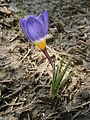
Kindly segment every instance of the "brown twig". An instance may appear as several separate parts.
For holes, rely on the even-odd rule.
[[[0,107],[0,111],[3,109],[8,108],[6,107],[13,106],[11,107],[20,105],[24,102],[20,102],[18,103],[14,103],[8,104],[1,106]],[[9,111],[12,111],[12,107],[11,110]]]
[[[25,55],[21,61],[22,62],[26,59],[29,54],[31,50],[32,49],[29,49],[26,55]]]
[[[0,83],[12,83],[14,81],[10,80],[2,80],[4,81],[0,81]]]
[[[25,106],[14,110],[10,112],[13,113],[16,111],[16,112],[22,110],[20,111],[27,109],[29,106],[29,109],[34,102],[35,102],[36,98],[37,97],[35,97],[32,102]]]
[[[45,88],[50,88],[50,85],[37,85],[34,89],[33,91],[38,91],[38,89]]]
[[[51,49],[48,45],[47,48],[48,49],[54,54],[52,55],[55,55],[57,59],[58,57],[61,61],[61,58],[58,53],[59,52],[56,52],[52,47]],[[62,55],[70,57],[70,55],[64,52],[59,51],[60,55]],[[65,63],[66,63],[66,62],[65,61]]]
[[[47,120],[51,117],[58,114],[58,112],[54,112],[50,114],[44,119]]]
[[[1,100],[5,100],[8,99],[6,100],[10,99],[17,94],[22,90],[26,88],[28,85],[27,83],[25,86],[20,87],[14,92],[8,95],[1,98]]]
[[[82,104],[71,108],[67,108],[67,109],[60,113],[57,117],[58,119],[58,116],[59,116],[68,112],[68,113],[71,112],[76,109],[82,108],[87,105],[90,104],[90,101],[87,102]]]
[[[16,40],[16,38],[20,35],[18,34],[17,34],[9,41],[12,42],[15,40]]]
[[[16,97],[13,102],[13,104],[10,109],[11,112],[18,98]]]
[[[90,101],[87,102],[77,106],[73,107],[72,108],[67,110],[69,112],[74,110],[75,109],[83,108],[85,106],[89,104],[90,104]]]
[[[63,111],[54,118],[56,119],[62,115],[63,114],[68,113],[66,112],[71,112],[76,109],[82,108],[87,105],[90,104],[90,101],[87,102],[82,104],[71,108],[69,109],[67,109]],[[56,114],[52,113],[48,115],[45,119],[46,120],[51,119],[49,118]],[[57,112],[56,113],[57,115]]]

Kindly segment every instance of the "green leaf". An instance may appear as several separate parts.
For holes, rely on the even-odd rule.
[[[52,88],[51,91],[52,95],[55,96],[57,94],[58,90],[65,86],[66,84],[71,78],[74,74],[74,71],[71,71],[67,77],[63,80],[64,75],[65,75],[68,68],[70,64],[71,60],[71,58],[70,58],[63,71],[61,71],[64,61],[64,59],[63,57],[61,61],[58,65],[56,71],[55,70],[55,65],[54,63],[53,74],[53,78],[51,88]]]
[[[22,17],[23,18],[24,17],[24,13],[23,4],[23,0],[20,0],[21,9]]]
[[[62,66],[64,62],[64,56],[61,61],[58,65],[56,72],[56,78],[57,80],[59,76],[62,68]]]
[[[74,74],[74,70],[72,70],[66,78],[62,81],[61,82],[59,87],[60,89],[64,87],[66,84],[71,78],[75,73]]]
[[[62,80],[70,64],[71,60],[71,58],[70,58],[63,71],[61,72],[59,77],[58,78],[57,89],[59,87],[60,83]]]
[[[72,59],[71,57],[68,62],[65,67],[65,68],[62,73],[61,79],[62,79],[66,72],[69,66]]]
[[[53,71],[53,78],[51,87],[53,88],[51,88],[52,94],[54,94],[55,82],[56,82],[55,75],[56,77],[55,73],[56,75],[55,68],[55,64],[54,62]]]
[[[56,94],[58,89],[57,86],[59,84],[58,77],[60,74],[62,67],[62,66],[64,62],[64,58],[62,58],[61,63],[60,62],[57,68],[56,72],[52,71],[54,72],[53,75],[52,88],[52,94],[55,95]],[[55,69],[54,68],[54,70],[55,70]]]

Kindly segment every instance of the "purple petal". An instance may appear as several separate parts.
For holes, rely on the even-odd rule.
[[[35,42],[37,40],[41,40],[39,39],[45,37],[45,33],[42,25],[35,17],[29,16],[26,22],[25,29],[26,32],[30,40],[32,40],[32,42]]]
[[[32,17],[36,19],[38,18],[34,15],[31,15],[27,17]]]
[[[49,21],[48,12],[46,10],[43,15],[45,20],[45,30],[47,32],[45,32],[47,36],[49,27]]]
[[[23,34],[24,33],[27,38],[29,38],[27,33],[26,32],[25,27],[26,23],[26,19],[24,18],[20,18],[20,25],[22,29]]]
[[[26,20],[20,17],[20,25],[22,29],[23,33],[25,30],[25,22]]]
[[[45,24],[45,19],[43,15],[44,14],[40,14],[37,19],[38,19],[38,20],[42,25],[45,32],[46,35]]]
[[[20,16],[20,25],[22,29],[23,32],[25,32],[25,25],[27,18],[21,18]],[[32,17],[36,19],[37,19],[37,17],[33,15],[32,15],[28,17]]]

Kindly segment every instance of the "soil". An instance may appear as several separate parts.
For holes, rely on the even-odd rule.
[[[72,61],[68,71],[72,69],[75,69],[75,74],[65,87],[61,89],[54,99],[50,97],[50,89],[52,78],[52,68],[48,61],[40,50],[36,46],[26,39],[24,35],[19,33],[19,24],[17,3],[16,0],[0,0],[0,120],[59,120],[90,120],[90,1],[88,0],[32,0],[28,0],[24,1],[23,10],[24,8],[24,16],[26,17],[29,15],[38,15],[46,10],[48,11],[49,15],[49,32],[47,38],[47,50],[53,61],[57,65],[63,56],[64,58],[64,66],[70,57],[72,57]]]

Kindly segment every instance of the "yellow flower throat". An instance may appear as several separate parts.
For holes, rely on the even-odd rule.
[[[35,44],[39,49],[44,50],[46,47],[46,37],[45,39],[38,42],[35,42]]]

